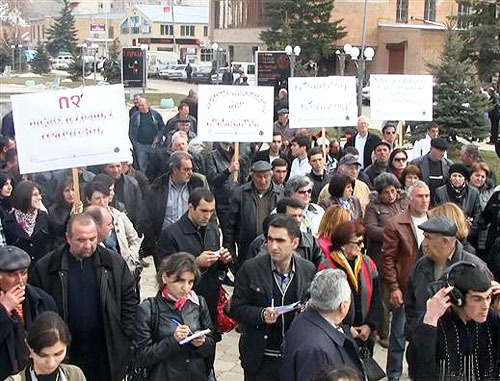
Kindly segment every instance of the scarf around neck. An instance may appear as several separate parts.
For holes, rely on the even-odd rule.
[[[30,238],[33,233],[38,213],[38,209],[34,209],[27,212],[23,212],[17,209],[14,209],[14,213],[16,220],[20,226],[26,233]]]
[[[359,288],[358,280],[358,276],[361,269],[362,261],[363,260],[362,255],[358,255],[355,260],[354,265],[354,270],[351,266],[349,262],[343,253],[339,250],[335,250],[330,253],[331,259],[343,269],[346,273],[348,277],[350,283],[357,293]]]
[[[162,297],[169,302],[173,303],[175,308],[180,311],[181,310],[182,310],[187,301],[188,300],[189,300],[194,303],[194,304],[199,305],[199,299],[195,292],[194,291],[190,291],[187,295],[186,297],[181,298],[177,298],[173,296],[173,295],[169,293],[165,285],[164,285],[161,292]]]
[[[460,202],[461,200],[465,195],[467,188],[467,183],[464,182],[463,186],[459,188],[455,187],[450,180],[447,184],[447,187],[448,193],[452,202]]]

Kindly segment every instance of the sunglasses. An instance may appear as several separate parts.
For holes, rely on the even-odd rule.
[[[302,194],[312,194],[312,189],[309,189],[305,190],[298,190],[297,193]]]
[[[394,161],[402,162],[407,160],[407,158],[394,158]]]
[[[350,241],[348,242],[356,245],[359,247],[361,247],[363,244],[363,239],[356,241]]]
[[[389,134],[394,135],[397,133],[394,131],[385,131],[384,134]]]

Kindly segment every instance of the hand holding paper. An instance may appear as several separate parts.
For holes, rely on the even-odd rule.
[[[183,345],[190,342],[195,339],[205,335],[211,332],[211,330],[210,329],[206,329],[204,330],[198,331],[187,337],[179,342],[180,345]]]

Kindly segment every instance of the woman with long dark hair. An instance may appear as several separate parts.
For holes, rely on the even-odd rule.
[[[75,195],[73,185],[73,181],[71,177],[67,177],[57,186],[53,203],[49,209],[49,221],[52,234],[52,247],[55,248],[65,243],[65,239],[66,225],[74,207]]]
[[[12,193],[13,189],[12,178],[7,172],[0,171],[0,221],[3,222],[11,210],[12,206]]]

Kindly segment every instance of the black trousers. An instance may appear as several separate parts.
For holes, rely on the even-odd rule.
[[[489,117],[491,124],[491,128],[490,130],[491,136],[490,140],[495,143],[498,139],[498,132],[500,120],[500,113],[491,113],[490,112]]]
[[[282,360],[279,358],[264,356],[264,358],[260,368],[256,372],[252,372],[244,371],[244,381],[280,381],[281,377],[281,372]]]

